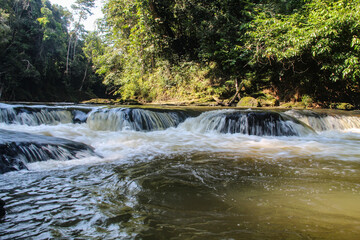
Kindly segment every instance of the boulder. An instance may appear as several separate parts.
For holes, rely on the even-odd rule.
[[[83,156],[93,156],[98,155],[94,152],[93,148],[85,144],[60,138],[53,137],[6,130],[0,129],[0,174],[15,170],[27,169],[27,164],[33,162],[42,161],[46,161],[51,159],[56,160],[68,160],[78,158],[79,153]]]
[[[354,110],[355,108],[352,104],[348,103],[340,103],[336,104],[335,108],[341,110]]]
[[[259,107],[260,105],[257,99],[256,99],[252,97],[244,97],[238,102],[237,107]]]

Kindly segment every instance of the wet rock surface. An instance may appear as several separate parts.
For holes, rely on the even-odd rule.
[[[60,138],[32,134],[21,132],[12,131],[0,129],[0,173],[4,173],[23,169],[27,169],[27,163],[50,160],[50,159],[57,160],[68,160],[76,158],[76,155],[81,152],[86,154],[95,155],[94,151],[89,145]]]

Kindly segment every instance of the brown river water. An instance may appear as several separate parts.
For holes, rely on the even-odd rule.
[[[9,142],[21,147],[12,168],[20,171],[7,171],[0,175],[0,198],[5,201],[6,216],[0,220],[0,239],[360,239],[360,112],[294,110],[284,111],[224,109],[206,111],[195,109],[151,109],[109,108],[105,106],[71,105],[54,106],[46,105],[20,105],[0,104],[0,128],[2,132],[2,146],[10,147]],[[74,153],[64,147],[56,150],[57,154],[44,156],[43,152],[52,150],[44,136],[56,137],[50,140],[56,145],[59,138],[88,145],[94,152],[85,150]],[[24,146],[25,138],[30,138],[31,144]]]

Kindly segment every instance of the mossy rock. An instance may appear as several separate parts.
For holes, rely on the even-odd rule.
[[[257,99],[259,103],[261,106],[262,107],[272,107],[279,106],[279,102],[278,100],[274,98],[272,99],[259,98]]]
[[[264,93],[261,93],[262,95],[258,97],[257,98],[258,101],[260,106],[263,107],[274,107],[279,106],[279,102],[273,95]]]
[[[80,103],[89,104],[113,104],[114,102],[114,100],[113,99],[109,99],[95,98],[96,99],[85,100],[87,101],[83,101]]]
[[[352,104],[348,103],[339,103],[335,105],[335,108],[341,110],[354,110],[355,108]]]
[[[301,102],[289,102],[281,104],[281,107],[286,108],[291,108],[304,109],[306,108],[305,104]]]
[[[260,104],[258,100],[252,97],[244,97],[238,102],[237,107],[259,107],[260,105]]]

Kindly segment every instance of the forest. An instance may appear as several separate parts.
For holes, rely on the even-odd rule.
[[[142,103],[161,102],[216,102],[221,105],[232,105],[245,98],[252,97],[259,106],[274,106],[283,103],[296,103],[306,107],[329,107],[358,108],[360,103],[360,2],[356,0],[202,0],[106,0],[103,10],[105,17],[99,21],[97,31],[85,31],[83,24],[94,6],[94,0],[75,0],[72,9],[65,9],[46,0],[0,0],[0,101],[79,101],[94,98],[111,98],[120,101],[137,101]]]

